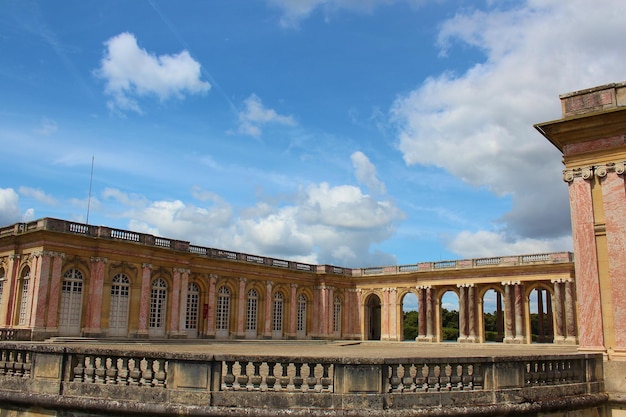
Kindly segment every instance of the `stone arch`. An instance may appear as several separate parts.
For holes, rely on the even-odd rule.
[[[419,304],[417,291],[411,288],[406,288],[400,289],[398,294],[400,314],[397,316],[400,318],[399,322],[399,340],[416,340],[419,334]]]
[[[456,341],[459,336],[459,295],[458,288],[450,286],[446,286],[436,289],[436,324],[437,322],[435,339],[440,342],[449,341]],[[451,305],[447,304],[454,304],[457,306]]]
[[[381,296],[375,293],[372,293],[366,296],[364,305],[365,309],[365,336],[366,340],[381,340],[382,310]]]
[[[554,308],[555,310],[554,295],[554,288],[546,282],[538,282],[530,285],[526,288],[524,300],[527,305],[525,321],[528,325],[528,343],[553,343],[555,337]]]
[[[479,336],[480,342],[503,342],[504,338],[504,323],[505,315],[503,298],[504,296],[504,290],[500,285],[494,284],[488,284],[480,289],[478,293],[478,300],[479,304],[478,313],[479,323],[478,327],[480,332]]]

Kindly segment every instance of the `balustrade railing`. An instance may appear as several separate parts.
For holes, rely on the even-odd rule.
[[[32,366],[32,353],[28,351],[6,349],[2,349],[0,352],[0,376],[4,376],[24,378],[30,378]]]
[[[484,388],[484,367],[479,363],[464,363],[446,362],[439,364],[423,364],[412,362],[407,363],[397,364],[390,365],[390,375],[388,379],[389,392],[424,392],[457,391],[480,390]]]
[[[76,364],[72,369],[70,380],[73,382],[79,382],[99,384],[139,386],[146,387],[166,387],[168,364],[166,360],[141,357],[133,357],[93,355],[85,355],[79,354],[75,356]]]
[[[118,406],[121,412],[137,412],[137,403],[150,402],[157,404],[177,402],[177,414],[184,414],[184,407],[256,407],[265,409],[290,407],[334,408],[338,398],[358,399],[365,408],[395,403],[399,407],[441,406],[452,403],[458,406],[482,406],[499,402],[504,398],[518,398],[524,402],[530,393],[534,402],[569,396],[577,397],[598,393],[602,386],[602,355],[581,354],[502,357],[406,358],[347,358],[289,357],[246,355],[212,355],[175,352],[143,351],[130,351],[123,349],[21,344],[12,341],[0,346],[0,399],[10,399],[16,393],[21,393],[30,405],[37,404],[38,393],[45,404],[50,404],[51,395],[56,395],[59,403],[81,399],[80,404],[104,404],[109,415]]]
[[[252,360],[225,360],[223,364],[221,387],[222,391],[269,391],[292,392],[333,392],[333,364],[321,362],[303,362]]]

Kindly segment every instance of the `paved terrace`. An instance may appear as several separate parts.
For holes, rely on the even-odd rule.
[[[536,344],[531,345],[517,344],[482,344],[432,343],[365,341],[266,341],[252,340],[222,341],[192,340],[135,341],[131,342],[127,340],[117,342],[109,339],[56,338],[39,344],[74,348],[78,347],[141,352],[160,352],[169,354],[212,355],[218,356],[229,355],[245,357],[260,356],[277,356],[296,359],[304,356],[312,358],[370,360],[412,358],[459,358],[510,357],[552,355],[567,355],[577,353],[577,346],[571,345]]]

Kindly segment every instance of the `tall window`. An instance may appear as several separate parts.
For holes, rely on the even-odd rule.
[[[297,312],[297,332],[303,335],[306,334],[306,319],[307,301],[306,297],[302,294],[298,295]]]
[[[69,269],[64,275],[62,284],[61,293],[59,324],[59,335],[74,336],[80,334],[80,329],[82,310],[83,274],[77,269]]]
[[[165,334],[165,326],[167,302],[167,284],[165,280],[159,277],[152,282],[150,302],[150,309],[149,326],[153,335],[161,336]]]
[[[333,310],[333,329],[334,333],[339,334],[341,330],[341,301],[339,297],[335,297],[334,301]]]
[[[29,299],[28,297],[30,281],[30,268],[26,267],[22,272],[21,279],[21,294],[20,303],[19,318],[18,325],[27,325],[28,314],[28,303]]]
[[[195,283],[189,283],[188,286],[187,298],[186,311],[186,317],[185,326],[186,330],[191,331],[196,331],[198,327],[198,315],[199,299],[200,291],[199,286]]]
[[[258,295],[255,289],[249,289],[247,296],[247,306],[246,327],[246,331],[256,333],[257,327],[257,321],[258,299]]]
[[[277,292],[274,294],[273,313],[273,332],[282,332],[283,320],[283,295],[281,292]]]
[[[130,298],[130,279],[124,274],[118,274],[113,277],[111,289],[110,311],[109,320],[109,335],[114,336],[127,336],[128,317]]]
[[[230,290],[226,286],[222,286],[218,292],[217,306],[216,317],[216,329],[219,331],[228,331],[229,327],[230,294]]]

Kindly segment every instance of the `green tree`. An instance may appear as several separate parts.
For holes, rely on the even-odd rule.
[[[419,315],[417,311],[405,311],[403,317],[404,340],[415,340],[419,333],[418,330],[418,323]]]

